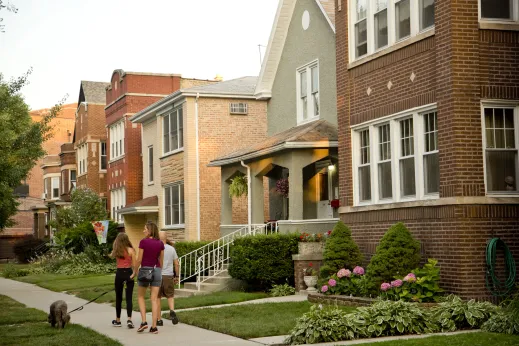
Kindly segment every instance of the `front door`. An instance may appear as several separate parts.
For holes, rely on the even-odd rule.
[[[328,168],[323,168],[317,175],[317,219],[324,219],[333,218],[333,211],[330,204],[330,200],[332,195],[332,180]]]

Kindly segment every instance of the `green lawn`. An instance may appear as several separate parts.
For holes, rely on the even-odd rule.
[[[491,333],[478,332],[472,333],[448,336],[434,336],[421,339],[381,342],[362,344],[364,346],[449,346],[453,345],[460,346],[486,346],[490,345],[495,346],[512,346],[519,345],[519,336]]]
[[[310,310],[311,303],[305,301],[303,302],[271,303],[253,304],[216,308],[209,308],[182,312],[178,312],[177,314],[181,322],[246,339],[252,338],[290,334],[290,330],[295,326],[297,319]],[[344,308],[351,311],[355,308]],[[163,318],[169,317],[166,313]]]
[[[0,345],[32,345],[36,346],[47,345],[68,345],[75,344],[79,341],[84,345],[121,345],[120,343],[96,332],[88,328],[73,324],[67,325],[65,329],[59,330],[50,326],[47,322],[47,315],[43,312],[35,309],[29,308],[5,296],[0,295],[0,323],[0,327],[2,330],[2,336],[0,339]]]

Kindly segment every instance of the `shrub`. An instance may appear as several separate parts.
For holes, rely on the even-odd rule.
[[[439,276],[440,270],[437,266],[438,261],[432,259],[428,259],[428,262],[421,268],[414,269],[413,271],[401,279],[395,280],[390,283],[384,283],[381,285],[382,295],[386,298],[392,300],[400,300],[418,302],[431,302],[438,301],[443,290],[439,287],[440,274]]]
[[[323,255],[323,266],[320,267],[321,278],[327,278],[336,273],[342,268],[352,268],[361,264],[362,260],[362,255],[357,245],[353,240],[351,236],[351,230],[341,221],[339,221],[334,228],[326,242],[325,249]]]
[[[295,293],[295,288],[291,286],[287,283],[286,283],[282,285],[273,285],[270,291],[270,295],[274,297],[278,297],[285,296],[294,295]]]
[[[328,307],[322,308],[316,305],[311,307],[310,311],[297,320],[296,325],[284,343],[292,345],[317,343],[326,342],[333,342],[358,338],[364,328],[363,321],[353,318],[354,314],[350,314],[336,307]]]
[[[432,308],[432,316],[435,321],[437,321],[439,330],[443,332],[448,331],[454,331],[459,329],[476,328],[480,328],[482,324],[488,320],[497,310],[496,306],[488,302],[477,302],[473,300],[468,301],[464,301],[456,295],[449,295],[445,300],[436,307]]]
[[[383,282],[389,282],[396,277],[405,275],[418,266],[420,261],[420,243],[413,238],[404,224],[399,223],[392,226],[383,237],[377,249],[368,266],[367,271],[370,278],[372,278],[375,284],[379,285]]]
[[[321,292],[325,294],[348,295],[359,297],[367,297],[376,294],[376,287],[370,279],[364,275],[364,268],[357,266],[351,271],[348,269],[341,269],[326,280],[321,280],[319,284]]]
[[[182,242],[176,242],[175,245],[175,249],[177,253],[178,257],[180,257],[195,250],[208,244],[210,242],[206,241],[184,241]]]
[[[18,262],[23,263],[28,263],[31,259],[36,257],[41,254],[46,252],[49,248],[40,246],[46,242],[41,239],[35,238],[33,235],[24,237],[16,242],[13,249]]]
[[[5,266],[1,273],[3,277],[8,278],[14,278],[19,277],[26,276],[30,273],[28,269],[18,268],[15,265],[9,264]]]
[[[294,278],[294,272],[292,255],[298,253],[297,236],[294,234],[272,234],[270,235],[259,235],[242,237],[234,240],[234,244],[231,249],[230,254],[231,262],[229,268],[229,274],[234,278],[243,280],[250,285],[256,288],[266,290],[274,284],[279,284],[287,281],[293,284]]]
[[[57,246],[75,253],[80,253],[84,251],[86,247],[90,245],[102,249],[106,249],[105,251],[111,252],[114,240],[117,235],[117,223],[110,221],[107,237],[107,244],[99,244],[95,233],[93,227],[92,223],[88,222],[83,223],[71,229],[63,229],[57,232],[56,231],[55,239]],[[134,245],[134,247],[138,247],[138,244]]]
[[[510,302],[500,309],[493,315],[481,326],[484,331],[510,334],[519,334],[519,294],[516,294]]]

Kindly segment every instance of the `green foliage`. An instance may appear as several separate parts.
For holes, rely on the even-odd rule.
[[[294,295],[295,293],[295,288],[291,286],[287,283],[282,284],[284,285],[273,285],[271,289],[270,290],[270,295],[274,297],[278,297],[285,296]]]
[[[70,229],[75,226],[96,221],[106,220],[107,214],[103,201],[96,192],[89,188],[79,188],[73,190],[71,194],[71,206],[68,208],[61,208],[57,210],[56,216],[56,220],[51,221],[50,225],[60,231],[64,229]]]
[[[339,221],[326,241],[325,249],[323,255],[323,265],[320,269],[321,278],[327,278],[336,273],[342,268],[352,268],[356,266],[361,265],[363,256],[357,245],[353,240],[351,236],[351,230],[341,221]]]
[[[93,226],[90,222],[83,223],[72,229],[63,229],[57,232],[55,236],[55,241],[57,246],[75,253],[80,253],[84,251],[86,247],[90,245],[96,248],[99,248],[99,251],[110,252],[118,232],[117,229],[117,223],[110,221],[109,226],[106,244],[99,244],[97,237],[94,231]],[[138,244],[133,246],[138,247]]]
[[[319,283],[319,287],[322,291],[322,293],[329,295],[351,295],[357,297],[369,297],[377,293],[376,287],[370,279],[363,274],[359,275],[352,273],[347,276],[338,275],[341,272],[334,274],[328,279],[320,280]],[[335,286],[330,286],[330,280],[335,280]],[[322,290],[324,286],[326,286],[326,291]],[[344,272],[344,269],[340,270]]]
[[[363,325],[363,321],[355,317],[355,313],[349,314],[347,312],[336,307],[327,307],[321,308],[315,304],[310,310],[297,320],[296,325],[284,343],[289,345],[306,344],[329,342],[336,342],[342,340],[348,340],[356,338],[362,335]]]
[[[13,249],[17,259],[18,263],[28,263],[32,259],[46,252],[49,249],[46,247],[39,247],[46,242],[41,239],[35,238],[33,235],[24,237],[16,242]]]
[[[29,270],[25,268],[19,268],[16,266],[11,264],[7,264],[3,269],[2,272],[2,276],[6,278],[14,278],[26,276],[29,274]]]
[[[274,284],[279,284],[286,281],[293,282],[294,278],[294,273],[292,255],[298,253],[297,236],[294,234],[272,234],[268,235],[262,235],[248,236],[236,239],[230,253],[231,261],[229,268],[229,274],[234,278],[243,280],[252,286],[266,291]]]
[[[183,241],[181,242],[176,242],[175,245],[175,249],[179,258],[187,254],[208,244],[210,242],[208,241]]]
[[[498,309],[497,313],[493,315],[481,326],[484,331],[508,334],[519,334],[519,294],[516,294],[502,309]]]
[[[496,306],[488,302],[477,302],[473,300],[468,301],[464,301],[456,295],[450,295],[441,303],[436,307],[432,308],[432,318],[438,323],[438,327],[442,332],[470,328],[480,328],[482,324],[488,320],[497,310]]]
[[[39,159],[46,154],[41,144],[52,135],[50,122],[59,113],[63,101],[54,107],[46,114],[42,118],[41,122],[33,122],[29,114],[29,108],[20,92],[21,88],[27,84],[28,76],[33,71],[29,70],[25,75],[9,82],[4,80],[0,73],[0,125],[0,179],[0,231],[15,224],[12,217],[17,211],[18,203],[14,194],[14,189],[20,185],[27,177],[29,172]]]
[[[231,179],[231,183],[229,186],[229,195],[231,198],[234,197],[240,197],[243,195],[247,195],[248,193],[248,188],[247,177],[244,175],[237,175],[235,178]]]
[[[373,256],[367,269],[367,273],[377,286],[384,282],[388,282],[397,277],[402,277],[418,266],[420,261],[420,243],[414,239],[404,224],[399,223],[392,226],[383,237]]]
[[[386,298],[392,300],[398,300],[418,302],[435,302],[439,300],[443,291],[439,286],[440,278],[440,269],[437,265],[438,261],[434,259],[428,259],[428,262],[421,268],[414,269],[412,272],[416,278],[412,277],[409,273],[402,281],[402,286],[398,287],[393,287],[386,292],[381,294]]]

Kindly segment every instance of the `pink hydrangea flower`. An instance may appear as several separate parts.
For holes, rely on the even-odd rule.
[[[347,269],[343,269],[345,268],[338,270],[337,276],[340,278],[346,277],[350,277],[351,275],[351,271]]]
[[[328,291],[328,287],[327,285],[323,285],[321,288],[321,292],[324,293]]]
[[[330,280],[328,282],[329,286],[333,287],[336,286],[336,280],[332,279],[328,279]]]
[[[417,280],[415,274],[411,273],[408,274],[408,275],[404,277],[403,281],[410,282],[415,282]]]
[[[353,269],[353,273],[357,275],[364,275],[365,271],[364,268],[360,267],[361,266],[357,266]]]
[[[395,280],[391,282],[391,287],[398,287],[402,286],[403,283],[402,280]]]
[[[382,283],[381,285],[381,289],[382,291],[386,291],[391,288],[391,284],[387,283]]]

